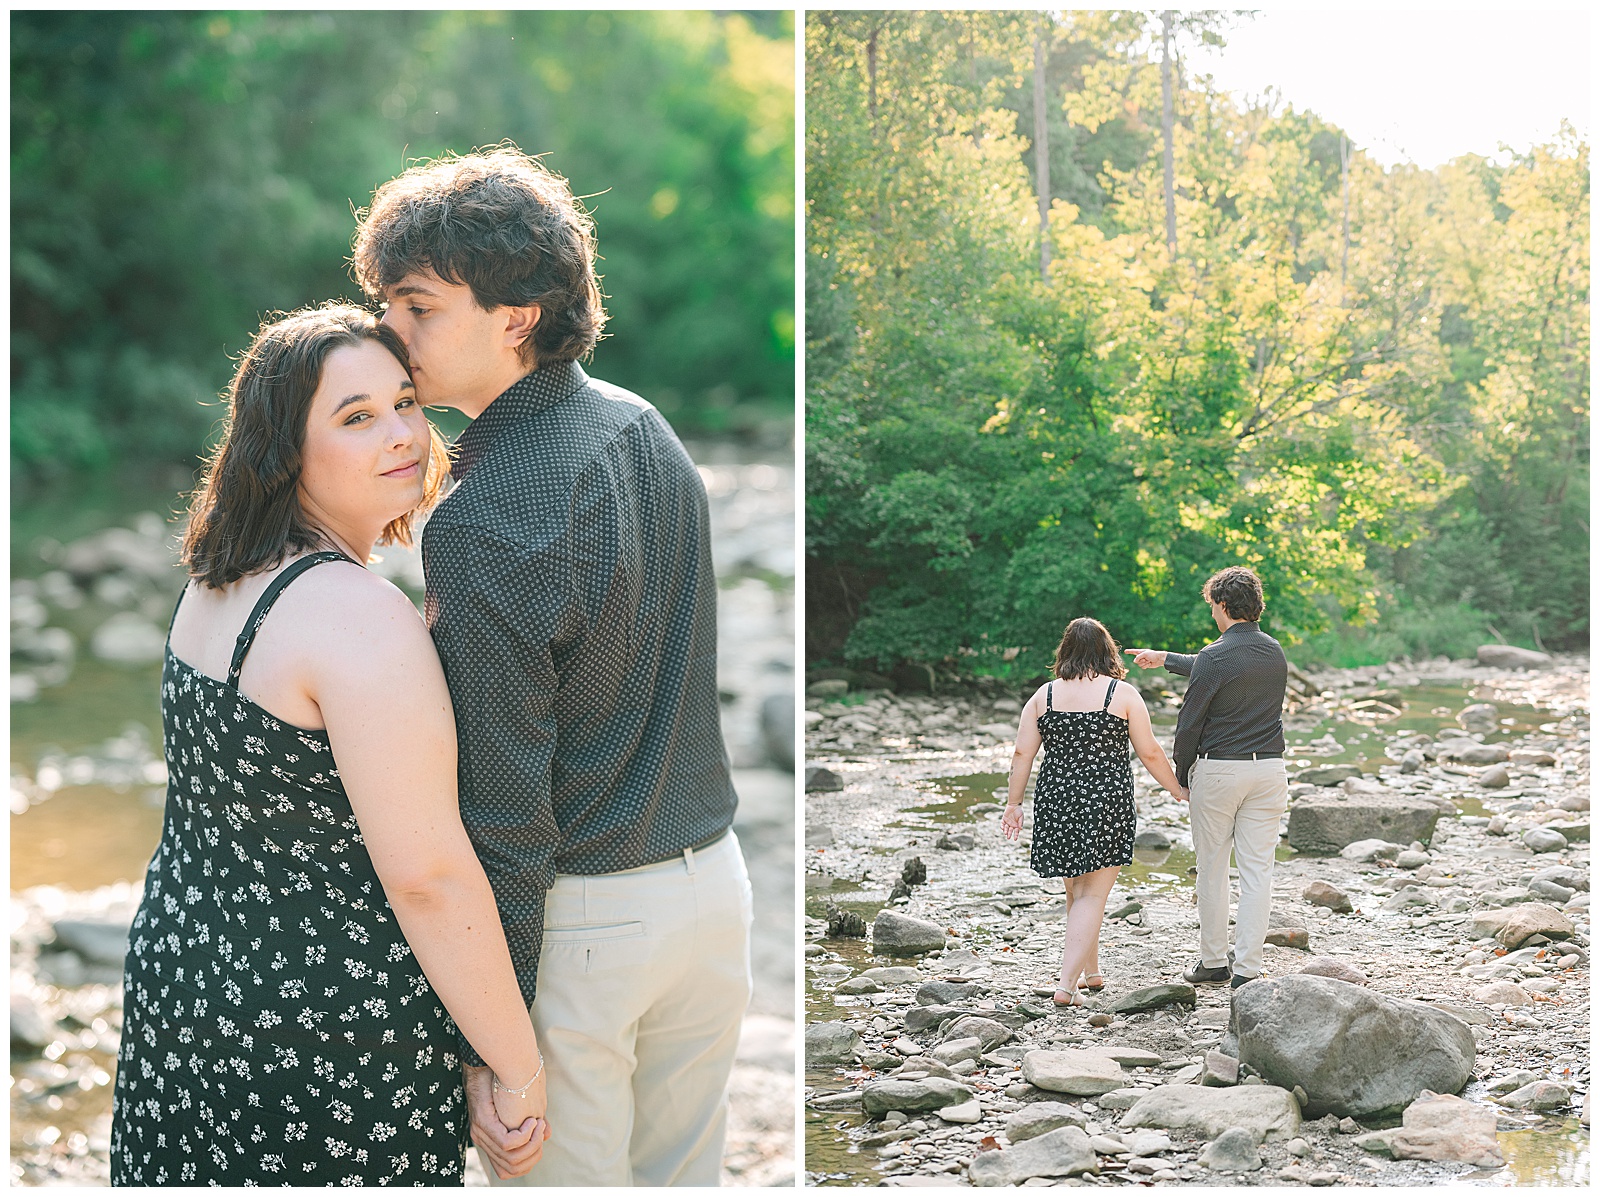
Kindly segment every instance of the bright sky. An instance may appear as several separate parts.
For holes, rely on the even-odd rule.
[[[1190,47],[1189,69],[1211,74],[1221,89],[1256,95],[1271,85],[1299,110],[1308,109],[1349,131],[1353,141],[1385,165],[1407,160],[1428,168],[1468,152],[1494,157],[1502,141],[1518,152],[1552,139],[1564,117],[1587,139],[1591,131],[1590,76],[1592,53],[1590,19],[1584,11],[1347,10],[1274,7],[1237,21],[1224,48]]]

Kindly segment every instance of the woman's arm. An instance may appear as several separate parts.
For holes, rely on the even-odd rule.
[[[1130,739],[1138,757],[1157,782],[1179,801],[1187,801],[1187,790],[1179,786],[1174,770],[1154,737],[1147,706],[1135,687],[1130,685],[1119,689],[1117,705],[1125,704],[1125,716],[1128,720]]]
[[[1022,811],[1021,806],[1034,760],[1042,743],[1037,723],[1038,711],[1042,705],[1041,690],[1032,696],[1021,712],[1009,779],[1007,804],[1002,820],[1002,832],[1006,839],[1019,840],[1022,824]]]
[[[524,1087],[541,1067],[541,1054],[507,947],[493,892],[462,824],[457,802],[456,733],[449,691],[424,623],[406,596],[382,579],[329,566],[312,595],[316,619],[309,621],[303,665],[307,692],[320,708],[337,764],[365,843],[390,905],[423,971],[461,1031],[505,1086]],[[543,1074],[521,1098],[497,1095],[495,1106],[514,1126],[545,1115]]]

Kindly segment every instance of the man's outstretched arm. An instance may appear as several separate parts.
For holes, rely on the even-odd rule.
[[[1146,648],[1124,649],[1125,654],[1134,656],[1134,662],[1139,668],[1150,669],[1165,667],[1169,672],[1184,676],[1190,676],[1196,656]]]

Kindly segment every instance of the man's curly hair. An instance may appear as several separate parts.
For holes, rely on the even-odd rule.
[[[464,156],[452,155],[415,165],[376,190],[370,209],[359,215],[352,260],[356,280],[370,297],[381,301],[385,289],[414,272],[430,270],[448,284],[468,286],[482,309],[539,304],[542,313],[533,334],[519,348],[527,365],[575,361],[591,351],[607,319],[595,267],[594,221],[573,196],[567,181],[509,142]]]
[[[1208,579],[1204,590],[1210,601],[1220,603],[1231,619],[1259,622],[1264,610],[1264,598],[1260,579],[1250,568],[1234,566],[1222,569]]]

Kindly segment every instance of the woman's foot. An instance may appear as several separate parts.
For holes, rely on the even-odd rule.
[[[1058,987],[1054,992],[1052,1001],[1058,1008],[1075,1007],[1082,1007],[1086,1005],[1080,994]]]
[[[1105,981],[1103,975],[1099,973],[1084,974],[1081,980],[1082,987],[1092,992],[1101,992],[1105,986]]]

